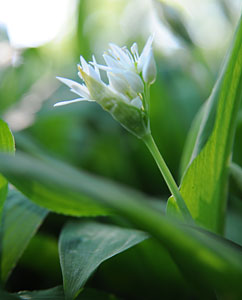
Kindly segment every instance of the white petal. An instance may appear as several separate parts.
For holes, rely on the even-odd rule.
[[[77,99],[64,101],[58,102],[54,104],[54,107],[67,105],[70,104],[82,101],[90,101],[90,100],[83,98],[79,98]]]
[[[88,74],[89,74],[89,69],[88,64],[85,59],[81,56],[80,57],[81,66],[84,72]]]
[[[73,84],[77,84],[78,83],[74,81],[69,79],[60,77],[56,77],[57,79],[61,81],[61,82],[65,84],[69,87],[70,87],[71,89]]]
[[[109,81],[110,86],[116,91],[117,91],[123,94],[126,94],[129,89],[129,84],[121,74],[117,74],[111,73],[108,72],[107,74]]]
[[[139,96],[137,96],[137,97],[131,100],[131,105],[135,106],[140,109],[143,105],[141,100]]]
[[[76,85],[72,87],[71,90],[73,92],[77,94],[82,97],[89,99],[90,97],[88,89],[87,90],[86,86],[82,85]]]
[[[154,37],[154,33],[153,35],[149,37],[147,41],[139,58],[138,63],[138,70],[140,73],[142,69],[146,58],[151,48]]]
[[[95,72],[96,72],[100,80],[101,80],[99,69],[94,65],[98,63],[97,62],[94,55],[92,57],[93,59]]]
[[[126,71],[122,73],[124,77],[125,77],[129,84],[132,89],[137,93],[142,93],[144,90],[144,85],[139,75],[134,72],[128,71]]]
[[[112,68],[104,65],[97,64],[93,62],[94,63],[90,63],[93,65],[97,67],[98,69],[103,70],[108,72],[108,71],[112,72],[114,70]]]
[[[139,57],[138,47],[137,43],[134,43],[131,47],[131,51],[134,57],[136,62],[138,61]]]
[[[90,65],[88,65],[88,75],[90,76],[96,80],[101,82],[101,79],[100,78],[93,67]]]
[[[110,43],[110,47],[116,58],[118,60],[122,63],[121,64],[127,67],[132,67],[133,63],[130,59],[130,57],[126,54],[124,50],[118,46],[114,44]]]
[[[150,48],[148,55],[145,61],[143,66],[142,71],[143,78],[146,83],[150,83],[150,84],[154,83],[154,82],[156,78],[157,71],[152,49]]]
[[[81,84],[69,79],[59,77],[55,77],[59,80],[68,86],[71,90],[73,92],[77,94],[82,97],[86,98],[90,98],[88,90],[86,87],[87,86],[81,85]]]
[[[133,63],[130,65],[133,65],[134,61],[133,57],[130,52],[126,47],[123,47],[122,49],[126,54],[129,58],[131,63]]]
[[[122,68],[122,66],[119,61],[116,60],[110,56],[106,54],[104,54],[103,57],[108,67],[115,68]]]

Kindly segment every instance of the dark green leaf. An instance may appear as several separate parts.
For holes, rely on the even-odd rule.
[[[147,238],[146,234],[137,230],[125,229],[119,227],[92,222],[84,222],[80,223],[70,223],[65,226],[61,234],[59,244],[60,261],[62,269],[65,294],[67,299],[70,300],[76,296],[87,280],[90,276],[102,262],[115,255],[133,246]]]
[[[21,194],[18,192],[10,189],[9,194],[4,206],[3,213],[2,221],[0,229],[0,247],[1,269],[1,280],[6,282],[6,280],[27,246],[30,240],[33,236],[47,214],[47,210],[36,205],[31,202]]]

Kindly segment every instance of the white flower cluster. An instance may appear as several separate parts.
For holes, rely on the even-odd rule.
[[[70,87],[71,91],[80,96],[80,98],[56,103],[55,106],[59,106],[81,101],[85,100],[90,101],[97,101],[99,104],[99,99],[93,99],[93,96],[98,97],[96,92],[94,96],[90,89],[90,83],[87,82],[87,78],[92,78],[92,88],[95,88],[95,81],[97,89],[101,84],[105,91],[116,95],[115,98],[119,98],[125,103],[144,111],[148,110],[148,105],[145,93],[144,92],[147,87],[155,81],[156,75],[156,68],[152,48],[153,37],[150,36],[141,54],[138,53],[138,47],[136,43],[133,44],[130,51],[125,47],[121,48],[114,44],[110,44],[110,49],[103,56],[107,66],[97,64],[94,55],[92,62],[87,63],[81,55],[78,76],[85,82],[81,84],[69,79],[58,77],[57,78],[65,84]],[[99,69],[106,71],[109,82],[108,85],[103,82],[100,76]]]

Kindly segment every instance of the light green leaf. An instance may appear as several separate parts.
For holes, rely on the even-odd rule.
[[[4,206],[3,213],[2,222],[0,228],[0,247],[1,269],[1,280],[6,281],[11,271],[15,266],[28,244],[30,240],[33,236],[47,214],[47,210],[36,205],[31,202],[18,192],[13,190],[10,190],[6,201]]]
[[[137,228],[149,233],[165,247],[169,252],[179,268],[189,281],[194,283],[197,287],[215,290],[221,293],[228,293],[232,290],[234,295],[241,297],[242,293],[241,279],[242,277],[242,253],[241,248],[213,234],[201,231],[181,225],[172,219],[162,215],[159,211],[150,206],[147,196],[106,180],[92,176],[83,172],[79,172],[72,168],[63,164],[52,163],[47,164],[25,155],[17,154],[14,158],[8,155],[0,154],[0,171],[9,178],[22,178],[27,181],[38,182],[46,186],[54,186],[61,191],[68,189],[74,192],[84,194],[94,199],[99,204],[109,208],[133,224]]]
[[[241,18],[238,28],[231,50],[228,55],[218,80],[206,105],[202,121],[189,166],[184,175],[181,185],[181,193],[193,217],[199,225],[215,232],[223,233],[226,201],[226,187],[228,171],[228,165],[232,147],[235,128],[235,123],[240,101],[242,97],[242,20]],[[178,210],[177,205],[173,197],[169,199],[167,208],[168,214],[171,209],[174,213],[174,207]]]
[[[4,121],[0,119],[0,152],[14,153],[15,149],[15,145],[13,136],[8,126]],[[4,202],[7,196],[8,184],[7,180],[0,174],[0,220],[1,218],[1,213],[3,208]]]
[[[92,222],[82,222],[80,223],[68,223],[62,231],[59,242],[59,249],[61,266],[62,270],[64,287],[66,299],[71,300],[75,298],[90,276],[102,262],[119,253],[139,243],[148,237],[145,233],[136,230],[124,229],[119,227]]]

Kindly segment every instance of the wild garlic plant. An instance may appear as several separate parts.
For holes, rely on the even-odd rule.
[[[137,43],[132,44],[130,51],[127,47],[120,47],[113,43],[109,43],[110,49],[102,55],[107,65],[102,65],[98,64],[94,56],[92,61],[88,63],[81,55],[80,60],[81,65],[78,65],[78,74],[83,83],[79,83],[69,79],[57,77],[60,81],[67,85],[71,91],[81,97],[73,100],[62,101],[55,104],[55,106],[60,106],[83,101],[94,101],[101,105],[103,109],[107,111],[125,128],[137,137],[143,140],[153,156],[164,178],[169,189],[183,214],[186,221],[193,223],[192,218],[188,209],[180,193],[177,185],[157,147],[152,136],[150,128],[150,85],[155,82],[157,73],[155,61],[152,48],[153,36],[150,36],[147,41],[140,56]],[[109,82],[107,84],[101,79],[100,70],[105,71]]]

